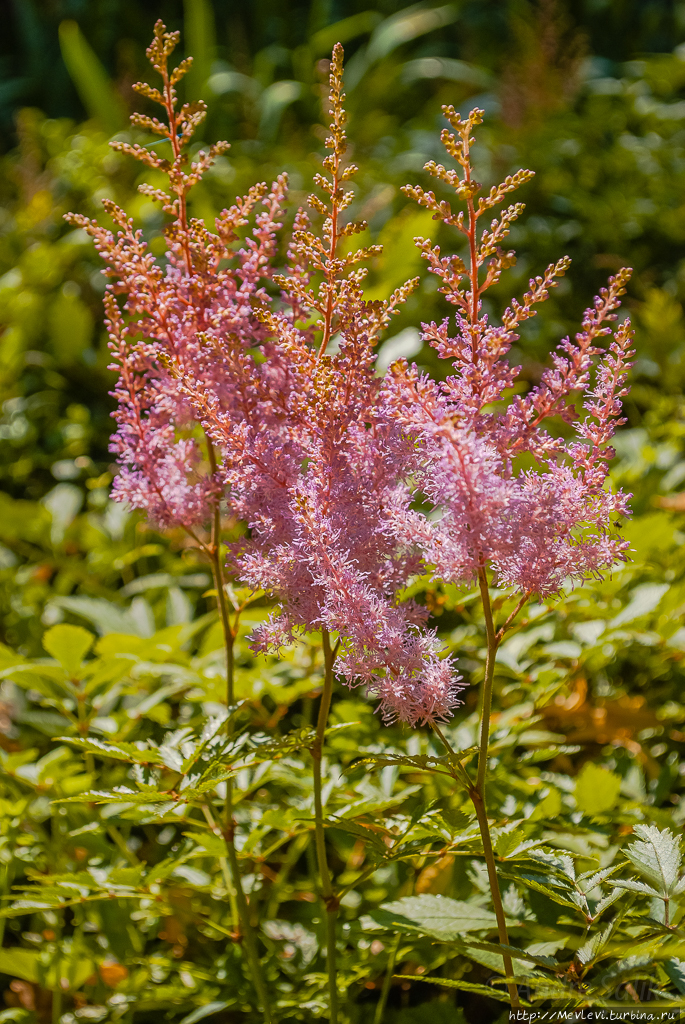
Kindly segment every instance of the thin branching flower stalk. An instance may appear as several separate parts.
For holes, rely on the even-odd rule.
[[[378,246],[356,249],[341,244],[367,228],[365,223],[344,219],[355,193],[344,187],[358,169],[345,160],[346,149],[342,45],[334,47],[329,76],[330,134],[322,173],[314,177],[321,194],[310,195],[308,204],[321,221],[318,233],[303,208],[296,213],[286,272],[274,277],[281,290],[282,308],[261,308],[257,314],[273,340],[263,351],[265,358],[250,383],[262,411],[260,425],[245,422],[241,434],[194,374],[185,374],[184,386],[212,442],[221,452],[231,502],[250,528],[249,540],[232,548],[233,570],[245,584],[275,595],[283,613],[254,632],[255,648],[273,652],[304,629],[321,631],[324,657],[324,683],[316,731],[312,746],[316,848],[321,896],[324,904],[331,1021],[337,1020],[336,919],[339,905],[327,860],[322,795],[323,744],[332,694],[334,665],[349,683],[373,682],[379,672],[403,678],[410,688],[425,685],[424,676],[443,672],[435,635],[418,627],[422,610],[397,598],[420,564],[386,529],[383,508],[394,501],[398,465],[408,456],[410,444],[381,406],[382,388],[374,369],[374,348],[381,334],[419,280],[409,281],[386,300],[366,301],[362,285],[368,271],[360,264],[381,252]]]

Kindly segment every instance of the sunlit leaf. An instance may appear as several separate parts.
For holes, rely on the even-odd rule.
[[[444,897],[423,894],[418,896],[407,897],[381,905],[383,921],[374,913],[374,918],[386,926],[390,925],[399,930],[408,927],[443,941],[457,940],[466,932],[482,930],[490,930],[496,926],[496,916],[490,911],[477,905]]]
[[[611,809],[615,804],[620,791],[621,781],[620,776],[589,761],[584,766],[577,779],[575,787],[575,796],[578,809],[589,815],[595,815],[603,813]]]
[[[0,973],[19,978],[35,983],[39,981],[39,955],[37,951],[15,947],[0,949]]]
[[[641,874],[650,881],[657,890],[659,895],[671,896],[676,890],[682,858],[680,839],[667,828],[661,830],[654,826],[638,824],[634,826],[634,834],[638,837],[638,841],[631,843],[625,850],[626,855]]]
[[[83,659],[90,649],[94,641],[94,636],[81,627],[64,624],[60,624],[47,631],[43,638],[43,645],[50,655],[58,661],[69,675],[77,675]]]

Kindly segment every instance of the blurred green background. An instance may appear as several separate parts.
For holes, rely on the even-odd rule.
[[[323,146],[326,58],[337,39],[346,45],[350,145],[360,171],[352,215],[368,220],[370,239],[386,246],[371,268],[370,293],[380,295],[422,270],[413,237],[431,234],[449,252],[461,243],[402,195],[402,184],[428,184],[424,162],[441,158],[442,103],[487,112],[475,155],[479,178],[488,186],[523,165],[537,173],[518,195],[528,208],[510,235],[519,261],[490,294],[493,314],[526,290],[528,279],[568,252],[573,266],[538,317],[525,324],[513,355],[529,383],[538,379],[559,339],[578,329],[580,315],[609,275],[628,263],[636,269],[625,306],[636,326],[638,356],[613,470],[614,481],[633,493],[632,561],[606,581],[591,581],[556,600],[542,625],[537,617],[500,652],[497,698],[512,722],[515,702],[537,702],[547,727],[570,743],[554,769],[570,777],[588,756],[624,776],[621,801],[641,799],[660,826],[685,822],[685,326],[685,4],[664,0],[481,0],[414,4],[352,0],[255,0],[243,5],[197,0],[4,0],[0,41],[0,640],[29,658],[42,657],[44,629],[66,619],[149,658],[190,666],[187,640],[213,621],[208,569],[180,533],[158,534],[108,497],[114,467],[108,449],[112,384],[102,320],[104,278],[90,240],[62,220],[67,210],[102,216],[101,199],[111,197],[128,209],[156,252],[163,252],[163,218],[136,189],[148,172],[108,148],[109,138],[150,140],[127,129],[127,115],[138,101],[131,84],[148,74],[144,53],[157,17],[182,33],[180,52],[196,57],[186,96],[204,98],[210,111],[197,146],[226,137],[232,146],[194,192],[192,213],[208,220],[251,185],[288,170],[294,208],[305,201]],[[281,662],[253,661],[241,638],[241,685],[264,709],[264,721],[308,722],[319,669],[298,649]],[[379,350],[380,367],[404,353],[435,374],[445,371],[418,337],[420,324],[451,312],[426,276]],[[469,680],[478,678],[483,631],[465,602],[425,583],[424,599]],[[20,759],[41,752],[50,775],[52,737],[64,727],[35,702],[9,722],[16,693],[0,688],[0,747]],[[361,731],[336,739],[341,764],[369,743],[400,743],[399,732],[382,727],[359,693],[336,704],[339,721],[363,720]],[[207,1003],[209,988],[178,981],[161,993],[153,986],[136,996],[142,1009]],[[214,699],[218,631],[211,628],[192,653],[192,669]],[[174,728],[181,698],[173,688],[169,704],[154,699],[136,729]],[[127,931],[105,924],[121,962],[137,963],[139,924]],[[212,982],[216,966],[206,949],[195,945],[181,966]],[[163,678],[148,667],[129,684],[137,700]],[[145,858],[163,858],[167,831],[145,834]],[[397,884],[391,880],[365,891],[363,908],[380,903]],[[19,847],[17,878],[36,855],[33,846]],[[476,687],[469,689],[463,716],[474,710]],[[134,721],[130,709],[120,712],[125,729]],[[295,807],[301,790],[289,783]]]
[[[369,234],[386,248],[371,270],[371,294],[393,287],[422,268],[412,238],[436,229],[429,216],[405,199],[399,188],[408,181],[425,183],[424,161],[440,157],[441,103],[487,112],[476,156],[479,175],[487,186],[523,164],[537,173],[520,195],[528,210],[510,236],[519,261],[493,296],[493,311],[565,252],[574,259],[571,271],[539,317],[526,325],[515,353],[529,382],[537,379],[553,345],[570,329],[608,274],[628,263],[636,270],[626,306],[637,324],[639,356],[615,473],[635,492],[634,511],[679,518],[685,463],[682,448],[685,344],[685,4],[660,0],[470,0],[443,4],[366,3],[362,0],[264,0],[242,5],[196,0],[143,3],[123,0],[15,0],[4,8],[0,69],[0,639],[34,654],[45,625],[59,620],[73,601],[110,600],[120,604],[145,593],[157,618],[167,613],[169,580],[179,583],[192,614],[203,608],[202,576],[179,536],[160,537],[108,500],[111,387],[101,306],[104,281],[91,243],[62,220],[68,209],[98,215],[102,198],[110,195],[131,211],[154,247],[164,225],[156,207],[135,191],[145,172],[107,147],[110,136],[132,137],[126,119],[136,100],[131,85],[146,74],[145,50],[157,16],[182,32],[181,51],[196,57],[186,95],[205,98],[210,112],[197,144],[226,137],[233,146],[195,191],[193,213],[207,219],[255,182],[288,170],[295,205],[304,201],[322,149],[325,59],[336,39],[346,45],[349,134],[355,161],[361,165],[354,214],[369,221]],[[448,315],[429,279],[393,325],[381,362],[403,353],[439,373],[431,350],[418,351],[420,322]],[[450,249],[459,241],[445,234],[440,243]]]

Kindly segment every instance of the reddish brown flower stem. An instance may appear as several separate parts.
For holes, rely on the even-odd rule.
[[[339,644],[331,647],[329,631],[325,627],[322,631],[322,640],[324,656],[324,682],[319,711],[315,738],[312,747],[315,814],[315,842],[322,900],[325,908],[327,960],[327,970],[329,982],[330,1016],[330,1024],[338,1024],[338,1001],[336,955],[336,925],[339,900],[334,891],[327,859],[323,816],[321,768],[324,737],[332,698],[333,676],[333,667]]]
[[[480,731],[477,774],[475,783],[439,727],[434,722],[432,728],[452,757],[451,769],[453,778],[464,786],[474,807],[481,837],[496,920],[500,946],[510,945],[487,814],[486,795],[485,790],[487,775],[489,736],[496,652],[504,636],[530,595],[525,593],[499,630],[495,630],[486,571],[482,569],[478,575],[486,627],[487,645],[485,675],[481,692],[479,713]],[[517,986],[513,980],[514,976],[512,960],[510,954],[502,953],[505,976],[509,979],[507,986],[512,1008],[520,1008],[520,1003]]]
[[[232,779],[226,780],[226,797],[224,807],[224,820],[222,833],[226,843],[227,855],[226,860],[229,870],[226,874],[232,911],[234,928],[239,928],[251,977],[262,1009],[265,1024],[272,1024],[273,1020],[268,992],[264,979],[257,946],[257,939],[251,923],[248,902],[244,891],[234,839],[235,825],[233,816]],[[235,625],[231,624],[226,597],[225,584],[221,554],[221,520],[220,505],[218,499],[215,504],[212,522],[211,542],[207,550],[210,556],[217,595],[217,604],[223,629],[227,666],[226,700],[229,713],[234,703],[234,649],[238,620],[237,612]],[[207,450],[212,476],[217,472],[216,455],[211,441],[207,436]],[[230,718],[227,722],[227,731],[230,736]]]
[[[495,631],[487,577],[484,569],[479,572],[479,582],[485,619],[487,639],[487,649],[485,673],[481,694],[480,717],[480,740],[476,783],[469,786],[469,794],[475,810],[481,835],[494,909],[496,916],[500,945],[510,945],[497,873],[487,814],[485,788],[487,771],[490,722],[496,653],[501,637]],[[517,1009],[520,1005],[516,983],[512,981],[507,984],[512,1007]],[[508,978],[513,978],[513,969],[511,957],[503,953],[504,972]]]

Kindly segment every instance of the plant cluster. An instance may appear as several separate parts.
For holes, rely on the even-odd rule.
[[[105,633],[89,659],[94,637],[78,626],[56,625],[43,639],[50,661],[5,653],[4,676],[28,696],[22,719],[57,742],[38,761],[33,750],[8,753],[8,891],[26,814],[39,818],[21,786],[57,797],[30,836],[38,869],[23,867],[22,893],[4,914],[12,921],[41,914],[49,927],[7,952],[20,980],[13,990],[22,1009],[39,1012],[30,983],[51,990],[53,1020],[106,1019],[179,1005],[179,984],[198,994],[187,1024],[230,1007],[251,1019],[365,1020],[364,990],[377,989],[373,1018],[382,1021],[396,978],[513,1006],[606,1005],[621,997],[674,1004],[683,990],[678,901],[682,888],[680,843],[636,776],[587,764],[574,784],[554,761],[575,753],[548,730],[530,728],[567,677],[561,668],[517,661],[541,639],[554,648],[550,600],[563,591],[571,628],[589,652],[610,645],[583,612],[608,570],[620,573],[630,543],[618,531],[628,499],[607,477],[632,351],[630,321],[611,327],[630,272],[620,270],[585,313],[579,334],[563,341],[538,383],[526,391],[508,357],[518,333],[568,267],[565,259],[551,265],[495,323],[482,298],[515,259],[502,245],[523,207],[516,202],[482,229],[479,223],[532,175],[522,170],[482,195],[470,158],[481,110],[464,118],[447,106],[442,141],[457,169],[430,162],[426,171],[455,193],[463,211],[417,185],[405,192],[464,238],[463,254],[446,255],[428,238],[415,241],[456,317],[423,325],[423,338],[454,371],[439,382],[400,359],[384,377],[375,372],[374,349],[393,315],[420,283],[412,279],[383,298],[365,296],[366,263],[379,249],[352,244],[367,225],[347,219],[356,167],[347,161],[341,45],[334,48],[330,71],[328,152],[308,207],[296,212],[289,242],[282,241],[288,180],[257,186],[217,217],[213,229],[188,213],[187,196],[226,144],[187,156],[204,104],[177,105],[176,86],[191,64],[167,65],[178,38],[159,22],[148,54],[163,86],[136,86],[166,117],[134,115],[135,127],[154,136],[152,144],[113,143],[152,170],[155,180],[139,186],[168,216],[164,257],[154,253],[121,207],[105,201],[114,230],[79,215],[71,223],[91,234],[107,265],[106,311],[116,385],[115,499],[143,511],[158,528],[180,531],[211,566],[218,614],[137,638],[107,624],[103,604],[79,607]],[[111,939],[101,906],[116,900],[140,932],[135,953],[99,957]],[[375,695],[396,739],[376,750],[374,720],[359,694],[333,700],[336,676]],[[492,721],[497,654],[520,680],[521,700]],[[184,956],[191,938],[208,963],[222,936],[232,943],[208,977]],[[180,967],[146,952],[162,917]],[[428,617],[450,607],[464,619],[447,644]],[[654,610],[665,593],[635,592],[635,619]],[[482,679],[476,711],[459,669]],[[612,822],[605,815],[632,784],[632,800]],[[617,878],[622,848],[641,878]],[[281,920],[280,904],[300,899],[304,910]],[[468,652],[479,634],[475,659],[455,665],[453,650]],[[124,860],[101,869],[108,840]],[[550,761],[543,788],[527,767]],[[316,724],[310,699],[315,678],[322,682]],[[399,900],[377,894],[391,877]],[[451,895],[431,891],[442,873]]]

